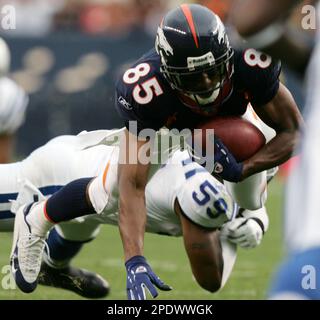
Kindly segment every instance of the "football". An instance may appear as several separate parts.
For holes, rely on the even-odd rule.
[[[203,122],[197,126],[197,129],[202,129],[202,131],[195,131],[194,136],[194,143],[199,143],[199,139],[203,139],[201,141],[202,150],[207,149],[205,154],[211,153],[213,149],[210,144],[206,145],[206,135],[204,130],[209,129],[214,129],[214,134],[219,137],[232,154],[233,154],[237,161],[243,161],[249,158],[259,151],[265,144],[266,140],[262,132],[252,123],[240,117],[232,117],[216,117]]]

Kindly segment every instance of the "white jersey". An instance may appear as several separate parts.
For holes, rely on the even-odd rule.
[[[76,179],[84,177],[92,177],[99,174],[104,167],[110,153],[109,150],[113,150],[113,147],[103,146],[97,146],[86,150],[82,150],[83,146],[80,144],[81,140],[76,136],[61,136],[50,141],[30,154],[25,160],[11,164],[1,164],[0,167],[0,231],[7,230],[11,230],[14,214],[10,211],[11,205],[11,201],[16,199],[21,186],[26,179],[46,196],[50,195],[57,191],[66,184]]]
[[[10,79],[6,77],[2,77],[0,80],[0,134],[7,133],[11,134],[15,132],[24,122],[26,109],[28,102],[28,98],[26,94],[23,89]]]
[[[45,195],[49,195],[57,191],[62,187],[73,180],[85,177],[103,177],[105,170],[108,165],[118,153],[118,147],[99,143],[106,137],[111,135],[114,131],[102,130],[76,136],[62,136],[54,139],[32,153],[28,158],[21,162],[8,165],[0,165],[0,178],[2,182],[0,186],[0,230],[4,228],[4,221],[13,220],[14,217],[10,211],[10,200],[14,200],[17,196],[21,183],[26,179]],[[181,226],[178,218],[174,212],[174,200],[178,197],[182,208],[187,217],[196,223],[210,227],[223,223],[231,219],[236,211],[236,207],[222,185],[204,169],[195,163],[191,163],[187,152],[176,152],[172,158],[172,162],[164,166],[152,177],[146,187],[147,215],[147,232],[166,234],[176,236],[181,235]],[[113,205],[108,207],[100,214],[87,216],[85,220],[91,225],[103,223],[117,224],[118,218],[117,198],[111,200]],[[79,218],[74,223],[82,222],[84,218]],[[220,209],[218,217],[214,210]]]
[[[165,234],[173,236],[178,236],[182,235],[181,225],[178,216],[175,214],[174,205],[176,199],[178,200],[183,213],[192,222],[205,228],[211,228],[221,227],[224,223],[233,219],[237,211],[237,206],[234,202],[224,186],[205,169],[191,160],[187,151],[176,151],[166,164],[161,167],[152,177],[149,181],[146,187],[146,198],[147,218],[146,231],[152,233]],[[97,219],[102,223],[118,224],[117,197],[117,193],[114,199],[108,199],[111,205],[107,205],[98,217],[91,217]],[[101,198],[104,191],[95,190],[94,196]]]
[[[320,157],[320,91],[320,33],[318,27],[317,41],[309,67],[307,75],[307,86],[308,90],[305,116],[306,122],[305,132],[303,134],[300,160],[288,182],[285,216],[285,241],[290,251],[297,251],[307,249],[316,246],[320,246],[320,203],[319,199],[320,183],[320,169],[319,165]],[[318,4],[317,10],[318,18],[317,25],[320,26],[320,5]]]

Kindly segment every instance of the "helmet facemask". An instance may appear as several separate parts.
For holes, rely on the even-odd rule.
[[[205,110],[206,106],[210,108],[222,93],[222,90],[226,83],[230,82],[234,70],[233,65],[233,51],[231,48],[226,54],[215,61],[211,52],[208,53],[202,57],[194,58],[189,58],[191,61],[198,61],[194,59],[202,60],[204,56],[210,57],[206,60],[210,61],[207,65],[199,67],[195,67],[192,63],[188,63],[190,67],[171,67],[165,64],[162,64],[161,71],[174,89],[187,96],[196,102],[195,108],[200,108]]]

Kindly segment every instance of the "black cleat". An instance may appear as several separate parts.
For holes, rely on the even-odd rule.
[[[99,275],[95,273],[88,271],[84,269],[77,268],[70,266],[60,269],[56,269],[51,267],[44,263],[42,263],[41,269],[38,280],[38,283],[42,285],[47,286],[64,289],[74,292],[83,297],[88,298],[94,299],[103,298],[107,296],[110,292],[110,288],[108,282]]]

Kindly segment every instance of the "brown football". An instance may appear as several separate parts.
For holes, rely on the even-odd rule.
[[[265,144],[266,140],[262,132],[254,125],[250,122],[240,117],[229,117],[216,117],[203,122],[197,126],[197,129],[202,129],[200,132],[196,130],[194,136],[194,142],[198,143],[201,136],[202,142],[202,153],[206,145],[206,138],[205,129],[214,129],[214,134],[218,136],[238,161],[243,161],[249,158],[259,151]],[[209,143],[206,148],[207,154],[213,150]]]

